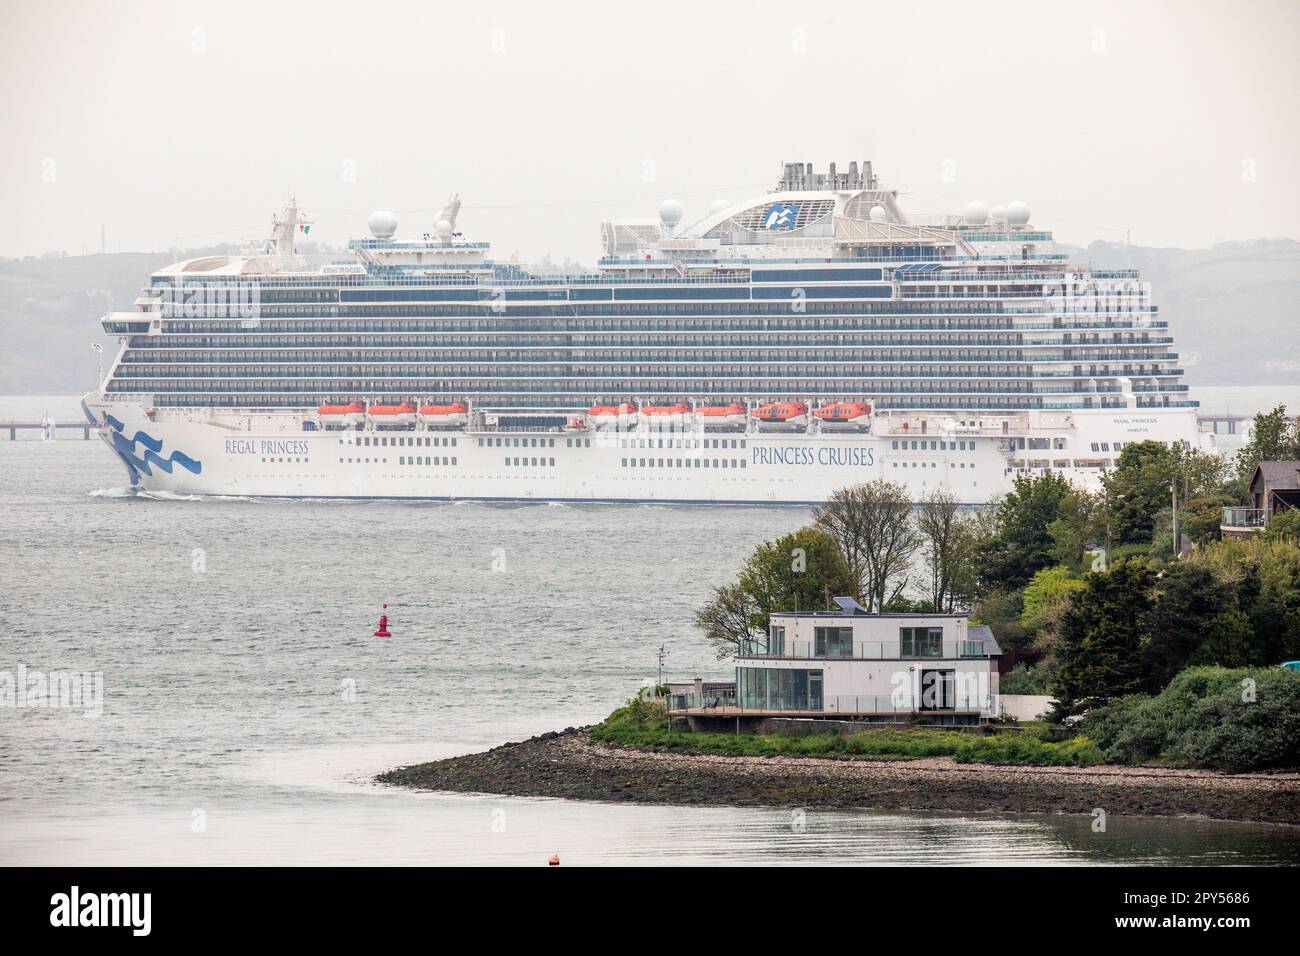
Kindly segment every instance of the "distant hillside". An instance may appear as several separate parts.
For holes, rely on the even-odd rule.
[[[1067,250],[1099,267],[1138,267],[1153,287],[1156,302],[1171,323],[1192,385],[1294,385],[1300,372],[1300,243],[1290,240],[1259,240],[1248,243],[1224,243],[1207,250],[1156,249],[1095,242],[1085,249]],[[89,390],[95,383],[97,360],[89,343],[103,343],[107,363],[118,344],[100,331],[99,318],[109,309],[129,310],[148,274],[174,260],[169,253],[126,253],[118,254],[0,261],[0,394],[40,394]],[[187,251],[187,256],[233,249]]]
[[[1300,243],[1287,239],[1262,239],[1251,242],[1223,243],[1206,250],[1159,249],[1094,242],[1085,250],[1075,250],[1082,260],[1101,267],[1140,269],[1164,318],[1170,322],[1191,385],[1294,385],[1300,372]]]

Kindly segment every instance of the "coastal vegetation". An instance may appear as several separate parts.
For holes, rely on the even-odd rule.
[[[1195,667],[1181,671],[1158,695],[1132,694],[1089,712],[1082,720],[1083,733],[1096,742],[1108,764],[1164,764],[1235,772],[1300,766],[1300,676],[1280,668],[1242,669]]]
[[[1041,724],[1027,725],[1017,733],[981,734],[935,728],[873,729],[854,734],[722,733],[669,731],[662,702],[634,699],[588,731],[592,741],[619,746],[686,753],[776,757],[799,756],[915,759],[947,756],[960,763],[1043,766],[1088,766],[1102,762],[1101,750],[1087,737],[1080,734],[1064,740],[1051,740],[1051,729]]]
[[[813,512],[810,526],[759,547],[735,583],[722,586],[696,615],[697,625],[725,658],[744,640],[763,634],[770,612],[829,608],[831,596],[847,593],[871,611],[970,612],[972,623],[989,625],[1003,650],[1001,692],[1044,694],[1057,698],[1052,720],[1073,726],[1082,716],[1090,750],[1118,762],[1151,761],[1227,769],[1300,765],[1295,746],[1300,674],[1276,667],[1300,656],[1300,510],[1283,511],[1255,538],[1219,540],[1221,508],[1248,502],[1247,484],[1258,460],[1300,459],[1300,421],[1280,406],[1255,417],[1252,440],[1234,460],[1148,440],[1126,444],[1096,492],[1075,488],[1059,473],[1024,476],[991,509],[962,508],[941,489],[914,507],[901,486],[882,480],[846,487]],[[885,737],[870,745],[797,739],[743,745],[780,748],[892,746]],[[1244,681],[1254,688],[1255,697],[1232,702]],[[655,733],[653,727],[635,732],[616,719],[624,737]]]

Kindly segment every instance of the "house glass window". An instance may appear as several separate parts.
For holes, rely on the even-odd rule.
[[[942,653],[942,642],[943,630],[939,627],[905,627],[900,629],[900,657],[940,657]]]
[[[853,633],[852,627],[816,627],[815,632],[815,657],[852,657]]]
[[[823,671],[817,670],[774,668],[754,668],[738,667],[737,672],[737,693],[738,705],[743,708],[785,711],[823,711],[822,681]]]

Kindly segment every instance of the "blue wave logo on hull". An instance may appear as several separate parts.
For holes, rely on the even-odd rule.
[[[173,451],[168,458],[161,457],[163,442],[142,430],[137,430],[133,438],[128,439],[124,433],[124,425],[112,415],[105,415],[105,421],[114,430],[111,437],[114,449],[133,471],[151,477],[155,466],[168,474],[172,474],[174,465],[179,465],[195,475],[201,474],[202,464],[179,451]],[[137,456],[136,445],[144,446],[143,455]]]

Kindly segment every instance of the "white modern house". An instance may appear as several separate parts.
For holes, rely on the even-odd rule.
[[[734,659],[736,679],[733,694],[676,694],[670,701],[670,711],[684,716],[842,718],[892,722],[918,715],[938,723],[972,723],[1001,716],[998,698],[998,659],[1002,653],[988,626],[970,625],[966,614],[922,614],[870,613],[850,598],[835,598],[840,609],[832,611],[773,613],[766,637],[749,642]]]

